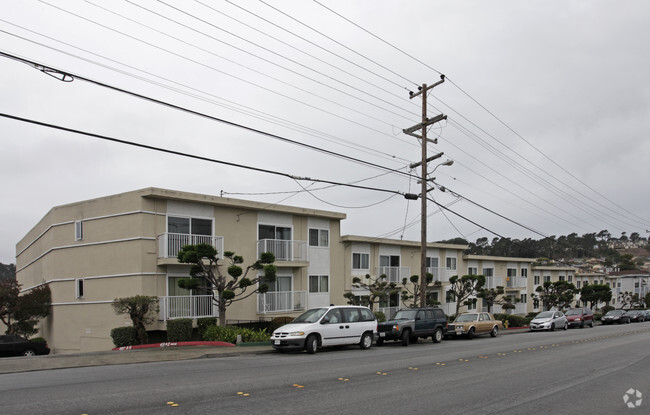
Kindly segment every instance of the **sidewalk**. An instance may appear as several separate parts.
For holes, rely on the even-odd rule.
[[[53,369],[140,363],[184,360],[204,358],[213,358],[249,354],[272,353],[273,349],[270,345],[266,346],[242,346],[230,347],[196,346],[162,347],[131,350],[106,351],[98,352],[26,357],[14,357],[0,358],[0,374]]]

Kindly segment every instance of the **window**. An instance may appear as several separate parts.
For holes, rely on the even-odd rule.
[[[468,307],[468,310],[476,310],[477,308],[477,299],[475,298],[473,299],[469,299],[468,301],[469,303],[467,307]]]
[[[483,275],[486,277],[493,277],[494,275],[494,269],[492,268],[483,268]]]
[[[352,256],[352,269],[359,269],[368,270],[369,268],[369,254],[367,253],[353,253]]]
[[[329,277],[326,275],[309,275],[309,293],[325,293],[329,292]]]
[[[75,284],[76,294],[75,292],[76,298],[83,298],[84,296],[84,279],[77,279],[75,280]]]
[[[576,288],[581,288],[581,281],[576,281]]]
[[[79,220],[74,222],[75,228],[75,241],[79,241],[83,239],[83,225],[82,221]]]
[[[528,270],[527,268],[521,268],[521,277],[527,278]]]
[[[533,307],[536,309],[540,308],[539,307],[539,299],[537,298],[536,297],[533,301]]]
[[[515,268],[508,268],[507,271],[507,277],[516,277],[517,275],[517,269]]]
[[[534,278],[534,283],[535,285],[539,285],[540,283],[540,277],[539,275],[535,275]]]
[[[360,309],[360,312],[362,321],[374,321],[375,319],[375,317],[373,313],[368,309]]]
[[[572,275],[568,275],[568,282],[572,282],[573,281],[573,277]]]
[[[478,268],[476,267],[468,267],[468,275],[478,275]]]
[[[292,292],[292,276],[278,276],[275,282],[269,284],[269,292]]]
[[[522,294],[521,293],[520,298],[521,303],[526,303],[527,301],[527,294]]]
[[[329,230],[325,229],[309,229],[309,246],[320,247],[329,247]]]
[[[399,267],[400,265],[400,257],[395,255],[381,255],[379,259],[380,259],[380,267]]]
[[[259,240],[263,240],[267,239],[274,240],[291,240],[291,228],[272,225],[266,225],[260,224],[258,230]]]
[[[212,219],[205,219],[185,217],[178,217],[168,216],[168,227],[167,229],[168,233],[183,234],[187,234],[208,236],[212,235]]]
[[[565,276],[561,276],[563,275],[559,276],[559,281],[565,281]]]
[[[446,267],[450,269],[451,270],[456,270],[457,262],[457,258],[448,258],[450,257],[446,258]]]
[[[426,257],[426,267],[429,268],[439,268],[439,258],[437,257]]]
[[[546,282],[550,282],[551,278],[551,276],[550,275],[546,275],[543,277],[543,281]]]

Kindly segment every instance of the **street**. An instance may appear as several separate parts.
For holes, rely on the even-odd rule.
[[[579,414],[647,413],[650,406],[650,360],[649,356],[650,322],[617,326],[602,326],[564,331],[527,333],[445,341],[435,345],[428,340],[405,348],[396,343],[390,343],[364,351],[356,347],[322,351],[316,354],[256,354],[185,361],[50,370],[0,375],[0,396],[4,414],[195,414],[218,413],[249,414],[278,414],[307,412],[312,414],[361,413],[504,414]],[[630,388],[636,392],[625,403],[624,396]],[[629,410],[628,403],[641,406]],[[636,390],[643,394],[640,402]]]

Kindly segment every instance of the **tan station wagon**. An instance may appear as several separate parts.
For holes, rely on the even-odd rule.
[[[474,338],[476,335],[487,334],[489,333],[492,337],[496,337],[498,333],[503,327],[503,323],[499,320],[495,320],[493,316],[489,313],[483,312],[475,312],[473,313],[464,313],[457,316],[453,323],[448,325],[448,329],[446,335],[447,337],[460,336],[465,336],[470,339]]]

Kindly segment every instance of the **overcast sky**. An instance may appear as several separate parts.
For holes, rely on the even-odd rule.
[[[539,239],[546,235],[584,234],[607,229],[614,236],[650,230],[650,144],[647,138],[650,127],[650,1],[388,1],[374,0],[318,1],[127,1],[27,0],[4,5],[0,19],[0,52],[312,146],[307,148],[150,102],[79,79],[66,83],[15,60],[0,57],[0,113],[63,127],[301,177],[366,186],[377,190],[366,190],[286,177],[171,155],[0,117],[0,175],[2,232],[0,240],[0,263],[15,263],[15,244],[54,206],[152,186],[347,213],[341,233],[420,240],[420,202],[405,200],[402,193],[419,193],[418,171],[407,167],[422,157],[418,140],[400,131],[421,122],[421,98],[408,99],[408,90],[448,77],[428,95],[428,117],[444,113],[448,119],[431,127],[428,153],[445,152],[443,157],[431,163],[430,171],[448,158],[455,163],[435,170],[436,183],[452,191],[431,190],[430,197],[473,223],[429,203],[428,240],[501,236]]]

